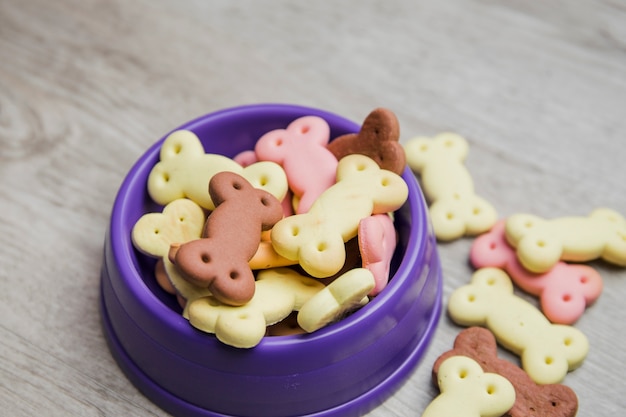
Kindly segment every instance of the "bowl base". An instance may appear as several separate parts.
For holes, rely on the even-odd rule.
[[[102,329],[110,351],[114,359],[129,381],[147,398],[161,408],[174,416],[197,417],[238,417],[229,415],[218,413],[198,407],[170,393],[161,387],[146,375],[132,360],[126,353],[113,329],[106,307],[104,297],[104,291],[101,290],[100,303]],[[358,417],[362,416],[379,405],[393,393],[408,377],[413,369],[418,365],[430,343],[432,337],[424,337],[393,374],[377,386],[364,394],[348,402],[336,407],[312,414],[308,414],[307,417]],[[441,314],[442,302],[442,280],[438,281],[436,298],[429,318],[425,334],[430,336],[434,333]],[[103,273],[102,280],[109,278]]]

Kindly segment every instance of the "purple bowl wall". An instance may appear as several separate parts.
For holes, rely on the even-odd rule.
[[[215,417],[222,416],[261,417],[312,416],[361,416],[382,402],[402,383],[419,362],[430,342],[441,312],[441,268],[422,193],[413,174],[408,169],[402,174],[409,187],[409,199],[396,214],[396,228],[400,239],[392,265],[394,275],[386,289],[362,309],[345,319],[309,335],[267,337],[254,349],[238,349],[223,345],[214,336],[197,331],[182,316],[175,298],[161,290],[154,278],[154,261],[140,254],[133,248],[130,236],[133,225],[145,213],[161,210],[147,196],[146,185],[149,172],[158,160],[160,147],[165,137],[153,145],[135,164],[121,186],[112,211],[110,227],[105,238],[101,304],[103,329],[112,354],[131,382],[156,404],[174,415]],[[331,113],[300,106],[269,104],[232,108],[204,116],[177,128],[191,130],[199,136],[207,151],[231,157],[244,150],[252,149],[257,139],[268,130],[286,127],[292,120],[305,115],[317,115],[326,119],[331,127],[331,137],[359,130],[359,125]]]

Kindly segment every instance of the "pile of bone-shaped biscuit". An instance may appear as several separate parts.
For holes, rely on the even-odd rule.
[[[468,327],[457,336],[453,349],[440,356],[433,366],[433,378],[442,392],[423,412],[424,417],[455,415],[490,416],[575,416],[578,408],[578,396],[568,387],[561,384],[567,373],[582,365],[590,346],[585,335],[572,326],[599,296],[603,287],[601,276],[591,267],[582,263],[600,258],[615,265],[626,266],[626,218],[613,210],[599,207],[587,217],[576,216],[553,219],[543,219],[530,214],[516,214],[504,219],[499,219],[492,205],[475,194],[473,180],[463,164],[468,152],[468,141],[455,133],[442,133],[433,138],[417,137],[404,144],[408,164],[420,180],[429,205],[429,210],[436,236],[441,242],[454,240],[463,236],[477,236],[472,244],[469,259],[476,270],[469,283],[453,291],[448,301],[448,314],[455,323]],[[497,344],[519,356],[522,368],[497,356]],[[514,284],[523,291],[539,298],[540,309],[514,293]]]
[[[406,166],[405,153],[399,142],[398,122],[394,114],[386,109],[377,109],[370,114],[358,132],[331,138],[329,124],[319,116],[298,117],[285,127],[267,132],[258,139],[253,149],[244,151],[232,158],[205,152],[200,139],[190,130],[177,130],[162,142],[158,161],[149,174],[147,188],[150,198],[163,207],[162,212],[144,214],[133,226],[132,241],[137,251],[157,259],[155,276],[162,288],[176,296],[190,325],[214,335],[221,341],[237,348],[252,348],[266,336],[298,332],[313,332],[350,314],[381,292],[389,281],[391,265],[397,242],[393,213],[408,199],[408,186],[401,176]]]

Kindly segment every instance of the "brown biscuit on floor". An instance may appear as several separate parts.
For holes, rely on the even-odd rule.
[[[478,362],[484,371],[498,374],[508,379],[514,386],[516,393],[516,400],[514,405],[504,417],[572,417],[576,415],[578,407],[578,398],[572,389],[562,384],[552,384],[540,385],[535,383],[524,370],[511,362],[497,357],[497,345],[494,335],[487,329],[479,327],[470,327],[460,332],[455,340],[453,349],[441,355],[435,362],[433,366],[433,380],[437,381],[437,372],[442,362],[449,357],[459,355],[467,356]]]

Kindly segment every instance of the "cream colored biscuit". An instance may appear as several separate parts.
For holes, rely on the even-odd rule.
[[[441,133],[433,138],[417,137],[408,141],[404,146],[409,167],[420,176],[422,187],[425,195],[430,204],[429,211],[435,234],[439,240],[447,241],[459,238],[464,235],[474,236],[489,230],[497,220],[497,212],[490,203],[475,194],[473,180],[469,172],[463,163],[467,155],[469,147],[467,141],[459,135],[452,133]]]
[[[560,260],[566,261],[583,262],[599,258],[620,266],[626,266],[626,219],[616,211],[605,208],[595,209],[588,217],[564,217],[548,220],[529,214],[516,214],[508,218],[506,224],[506,238],[509,243],[516,248],[518,258],[524,267],[533,272],[540,273],[548,271]]]
[[[567,325],[553,324],[533,305],[513,293],[513,285],[510,278],[503,270],[495,268],[481,268],[474,273],[470,284],[460,287],[452,293],[448,305],[448,311],[453,321],[464,326],[483,326],[489,328],[494,334],[499,344],[520,356],[523,368],[534,381],[539,384],[559,383],[567,373],[581,365],[589,351],[589,343],[585,335],[577,329]]]
[[[484,372],[477,362],[467,356],[452,356],[440,364],[437,381],[441,392],[428,406],[421,417],[499,417],[513,407],[516,396],[514,386],[505,378],[495,373]]]
[[[197,204],[191,200],[183,198],[173,201],[165,206],[161,213],[149,213],[144,215],[135,223],[131,235],[134,246],[140,251],[150,256],[159,258],[155,275],[160,286],[168,292],[176,294],[187,301],[211,294],[207,290],[192,284],[185,280],[167,257],[171,245],[198,239],[201,235],[206,216],[204,210]]]
[[[226,344],[240,348],[252,348],[260,342],[265,334],[267,326],[274,324],[284,319],[293,311],[298,311],[306,301],[323,289],[324,285],[315,279],[303,276],[288,268],[278,268],[260,271],[258,275],[254,296],[247,304],[240,306],[232,306],[224,304],[211,296],[196,299],[188,305],[187,312],[191,324],[200,330],[210,333],[214,333],[219,340]]]
[[[406,201],[408,194],[408,187],[402,178],[393,172],[380,169],[376,162],[364,155],[353,154],[345,157],[339,163],[337,171],[337,182],[325,191],[315,202],[307,213],[287,217],[278,222],[272,229],[271,238],[274,248],[278,254],[288,259],[297,260],[306,272],[318,278],[328,277],[338,272],[345,263],[345,248],[343,244],[357,235],[359,222],[370,215],[395,211]]]
[[[312,297],[303,305],[298,314],[298,323],[302,329],[310,333],[315,331],[337,320],[347,313],[353,311],[355,308],[363,305],[364,298],[375,287],[375,282],[373,274],[368,270],[364,268],[355,268],[347,272],[336,279],[325,288]]]
[[[256,188],[262,189],[273,195],[281,202],[285,196],[288,188],[287,180],[284,170],[277,164],[273,162],[260,162],[254,163],[244,168],[232,159],[216,154],[205,153],[201,142],[193,132],[185,130],[179,130],[170,134],[163,143],[160,152],[160,160],[152,169],[149,175],[147,185],[149,194],[156,203],[164,205],[176,199],[183,198],[189,198],[208,210],[213,210],[215,206],[207,190],[210,179],[217,173],[223,171],[233,172],[242,176]]]
[[[145,214],[134,224],[131,234],[133,244],[141,252],[152,257],[161,257],[166,256],[172,243],[186,242],[200,237],[205,220],[205,213],[199,205],[189,199],[181,198],[171,202],[164,207],[161,213],[151,213]]]

